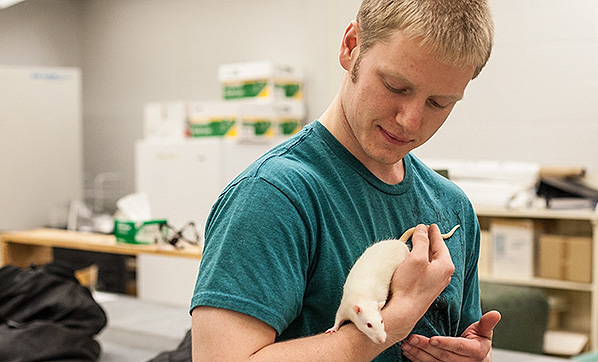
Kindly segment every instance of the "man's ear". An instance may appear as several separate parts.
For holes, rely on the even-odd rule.
[[[341,47],[339,57],[339,61],[342,67],[348,72],[352,67],[352,61],[354,61],[357,55],[356,49],[358,44],[359,36],[359,26],[355,20],[353,20],[346,29],[342,39]]]

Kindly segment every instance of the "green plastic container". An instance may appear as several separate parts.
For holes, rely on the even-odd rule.
[[[162,236],[160,231],[164,230],[165,233],[166,228],[161,229],[161,225],[167,226],[167,220],[163,219],[159,219],[142,222],[136,222],[129,220],[123,220],[115,219],[114,232],[117,242],[133,244],[152,244],[157,243]]]

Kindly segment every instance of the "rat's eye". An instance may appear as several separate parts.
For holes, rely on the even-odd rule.
[[[368,322],[367,325],[368,328],[373,328],[372,324]]]
[[[381,320],[381,324],[384,324],[384,322],[385,321]]]

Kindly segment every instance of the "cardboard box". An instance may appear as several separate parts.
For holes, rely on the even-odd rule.
[[[534,271],[533,265],[534,249],[535,229],[533,221],[529,220],[494,219],[490,226],[490,230],[492,237],[493,250],[492,267],[492,273],[495,277],[523,279],[533,277]]]
[[[270,139],[279,136],[289,136],[297,132],[303,127],[305,116],[304,102],[291,100],[255,99],[203,102],[196,102],[190,103],[188,120],[191,137],[220,137],[250,140]]]
[[[144,106],[144,139],[179,139],[187,137],[187,102],[179,101],[181,102],[161,102],[149,103]]]
[[[303,101],[289,100],[246,100],[242,101],[238,101],[238,121],[239,137],[245,139],[271,138],[277,136],[290,136],[296,133],[303,127],[305,118],[305,110]]]
[[[273,102],[247,101],[249,102],[238,102],[238,123],[239,137],[243,139],[248,139],[271,138],[276,135],[278,118],[278,114]]]
[[[565,273],[565,260],[566,240],[564,236],[544,234],[539,237],[538,242],[537,267],[537,276],[542,278],[563,280]]]
[[[238,107],[234,104],[220,101],[193,102],[189,104],[188,119],[188,126],[191,137],[237,137],[238,130],[237,127]]]
[[[568,237],[566,242],[565,279],[566,280],[578,282],[590,283],[592,278],[592,239],[589,237]]]
[[[259,62],[252,62],[225,64],[218,67],[218,78],[222,86],[222,98],[226,100],[254,98],[293,99],[303,99],[303,86],[302,78],[294,68],[288,65],[265,61]]]
[[[480,249],[480,253],[478,263],[478,273],[480,277],[486,277],[492,275],[492,236],[490,232],[491,231],[483,230],[481,232]]]
[[[304,125],[306,121],[306,112],[304,103],[302,101],[289,99],[276,102],[278,130],[278,134],[282,136],[289,136],[298,132]]]
[[[537,276],[543,278],[573,281],[587,283],[591,282],[592,248],[592,239],[589,237],[581,237],[543,234],[538,238]]]

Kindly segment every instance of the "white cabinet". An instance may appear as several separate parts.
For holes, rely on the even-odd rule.
[[[8,66],[1,65],[0,73],[0,229],[15,230],[39,227],[61,222],[67,220],[53,220],[53,214],[64,214],[71,200],[80,199],[83,195],[83,167],[81,105],[81,72],[78,68],[64,67],[42,67]]]
[[[596,265],[598,258],[598,213],[590,210],[515,210],[480,208],[475,208],[483,234],[488,233],[494,220],[505,220],[533,222],[536,228],[536,237],[533,256],[535,271],[532,277],[524,277],[497,275],[492,272],[492,268],[482,263],[480,267],[480,280],[486,282],[539,287],[544,289],[547,294],[565,302],[561,307],[557,329],[588,334],[592,350],[598,348],[598,269]],[[542,263],[541,256],[546,254],[542,252],[537,242],[547,235],[559,236],[576,240],[585,239],[591,244],[586,251],[592,255],[580,259],[590,260],[591,264],[584,269],[589,271],[588,282],[545,278],[537,276],[543,274],[539,267]],[[482,260],[485,253],[489,253],[488,246],[482,240]],[[562,258],[568,257],[563,253]],[[581,265],[572,265],[578,267]]]

